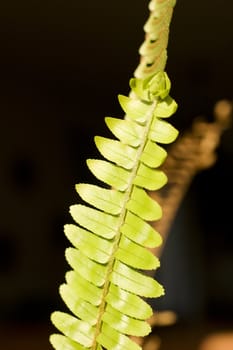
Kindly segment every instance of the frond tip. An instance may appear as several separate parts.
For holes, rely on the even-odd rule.
[[[66,258],[72,270],[67,273],[65,283],[60,286],[61,297],[73,315],[61,312],[54,312],[51,317],[53,325],[65,335],[53,334],[50,339],[51,343],[56,350],[91,350],[112,349],[140,350],[139,346],[127,336],[146,336],[151,330],[147,320],[152,314],[151,307],[142,299],[158,297],[164,294],[164,289],[157,281],[142,272],[157,269],[160,265],[159,260],[147,249],[156,247],[161,244],[161,237],[148,222],[161,219],[163,209],[147,194],[147,190],[158,190],[166,184],[167,177],[159,168],[166,158],[166,152],[160,144],[173,142],[177,136],[177,130],[164,119],[169,117],[176,111],[177,105],[169,95],[171,85],[166,73],[160,72],[145,79],[131,79],[130,85],[136,97],[119,96],[119,101],[125,113],[125,119],[106,118],[106,124],[117,139],[110,139],[99,136],[95,138],[95,143],[103,159],[92,159],[87,161],[90,171],[110,188],[81,183],[76,186],[77,192],[87,205],[76,204],[70,207],[70,213],[76,224],[65,225],[65,234],[73,246],[66,250]]]

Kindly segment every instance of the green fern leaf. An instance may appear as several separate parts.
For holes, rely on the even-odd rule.
[[[104,264],[108,262],[111,256],[112,243],[111,242],[96,235],[89,231],[83,229],[73,224],[68,224],[70,225],[65,225],[64,230],[65,234],[70,241],[73,245],[73,246],[82,251],[90,258],[97,262]]]
[[[117,215],[119,214],[122,208],[124,199],[124,193],[111,189],[105,189],[94,185],[86,184],[79,184],[75,186],[78,193],[83,200],[101,210],[110,214]]]
[[[125,118],[129,118],[134,121],[137,122],[142,125],[147,121],[147,118],[148,114],[151,114],[152,108],[151,104],[147,102],[145,103],[139,100],[135,99],[133,99],[127,96],[119,95],[118,98],[119,101],[121,106],[125,113]]]
[[[164,289],[157,281],[142,272],[157,269],[160,265],[159,260],[148,249],[161,245],[161,237],[148,222],[161,219],[162,213],[161,206],[147,194],[147,190],[155,190],[161,188],[167,181],[166,175],[158,168],[166,158],[166,152],[159,143],[171,143],[177,136],[177,130],[164,119],[169,117],[176,110],[177,105],[169,95],[170,83],[166,73],[160,72],[144,80],[132,79],[131,84],[137,99],[120,95],[119,101],[128,119],[106,118],[106,123],[117,139],[104,138],[99,136],[94,139],[100,153],[105,159],[87,161],[89,168],[98,179],[111,187],[107,188],[84,183],[76,185],[77,192],[87,205],[79,204],[70,206],[70,213],[76,224],[64,225],[65,234],[73,246],[66,249],[65,256],[72,269],[66,275],[66,282],[60,286],[60,294],[72,315],[62,312],[54,312],[51,317],[53,323],[64,336],[55,335],[51,336],[51,342],[56,350],[75,349],[99,350],[103,348],[111,350],[118,349],[139,350],[140,348],[127,336],[145,336],[152,330],[146,321],[152,314],[151,308],[142,298],[150,298],[159,297],[164,294]]]
[[[156,202],[150,197],[149,197],[143,189],[136,186],[135,185],[132,191],[131,196],[126,206],[127,209],[131,212],[137,215],[143,219],[149,221],[154,221],[160,219],[162,215],[162,210],[159,204]]]
[[[110,277],[110,281],[114,284],[127,291],[135,294],[140,296],[149,297],[153,298],[161,296],[164,294],[164,290],[162,286],[156,281],[152,278],[144,275],[139,272],[116,260],[113,270]]]
[[[98,315],[98,308],[92,304],[79,297],[76,293],[74,289],[72,289],[70,285],[66,284],[64,284],[60,286],[60,293],[64,301],[68,307],[71,312],[75,315],[76,315],[82,320],[87,322],[91,325],[95,325],[97,321]]]
[[[124,144],[119,141],[113,140],[107,138],[101,137],[95,137],[95,143],[98,149],[103,156],[107,159],[126,169],[131,170],[134,166],[134,160],[137,155],[137,150],[134,148]]]
[[[148,323],[145,322],[125,315],[125,314],[114,308],[109,305],[107,305],[105,312],[103,316],[103,321],[110,326],[116,330],[120,332],[128,335],[132,335],[136,336],[137,335],[144,336],[150,333],[151,329]]]
[[[123,235],[122,235],[121,239],[119,243],[119,248],[117,252],[116,253],[116,258],[120,261],[127,264],[129,266],[131,266],[138,269],[155,269],[160,266],[159,260],[148,250],[145,248],[133,242]]]
[[[115,237],[118,224],[118,218],[114,216],[110,215],[98,210],[82,205],[74,205],[70,207],[70,212],[74,220],[80,225],[98,235],[105,238],[111,239]]]
[[[145,320],[152,316],[153,311],[152,310],[149,304],[148,304],[142,299],[135,294],[129,293],[113,284],[111,284],[109,288],[109,292],[106,298],[107,303],[116,309],[127,315],[140,320]],[[137,307],[134,306],[137,305]]]
[[[125,191],[128,187],[130,180],[130,172],[111,163],[101,160],[89,159],[88,161],[87,159],[87,164],[90,170],[95,176],[98,179],[104,182],[108,185],[120,191]]]
[[[90,348],[92,346],[93,340],[95,333],[95,329],[87,322],[77,319],[77,318],[66,313],[56,311],[51,315],[51,319],[54,324],[57,328],[59,330],[67,337],[72,340],[77,342],[77,343],[82,345],[86,348]]]
[[[66,258],[70,266],[76,271],[84,278],[85,278],[92,283],[97,286],[101,286],[104,284],[106,277],[107,271],[107,267],[104,265],[98,263],[90,259],[86,256],[79,250],[74,248],[67,248],[66,251]]]
[[[70,207],[70,213],[75,223],[64,226],[65,234],[73,246],[66,249],[66,258],[72,270],[66,273],[65,282],[59,288],[61,296],[71,313],[55,312],[51,315],[51,319],[56,328],[63,334],[53,334],[50,338],[51,345],[57,350],[141,350],[140,346],[130,339],[129,335],[144,336],[150,332],[150,326],[146,321],[153,313],[151,308],[144,298],[158,297],[164,294],[164,289],[158,282],[144,273],[145,271],[159,268],[160,262],[147,248],[155,248],[162,243],[161,235],[147,222],[161,219],[162,208],[148,196],[147,190],[157,190],[164,186],[167,181],[166,175],[158,168],[164,161],[167,154],[161,144],[167,144],[174,141],[178,133],[176,129],[163,119],[169,117],[176,111],[177,105],[169,95],[171,84],[164,70],[167,57],[167,48],[169,28],[175,0],[152,0],[149,5],[150,16],[144,27],[146,33],[145,40],[139,50],[141,57],[139,65],[130,81],[131,92],[130,97],[119,95],[118,100],[126,116],[123,120],[110,117],[105,118],[105,122],[116,139],[105,138],[99,136],[95,137],[95,145],[104,159],[89,159],[86,164],[95,177],[110,188],[105,188],[88,184],[77,184],[76,189],[80,197],[87,205],[74,205]]]
[[[75,271],[69,271],[66,275],[66,283],[76,292],[79,297],[86,301],[91,303],[92,304],[98,306],[101,302],[102,290],[90,282]]]
[[[143,127],[142,127],[135,123],[129,120],[120,119],[108,117],[106,117],[105,120],[106,123],[111,132],[124,144],[129,145],[134,147],[138,147],[140,144],[141,139],[143,136]]]
[[[58,350],[65,350],[63,349],[70,350],[85,350],[85,348],[81,345],[76,342],[71,340],[71,339],[60,334],[54,334],[50,336],[50,341],[54,348]]]
[[[150,169],[152,168],[148,167],[141,163],[138,168],[138,171],[133,182],[133,184],[139,186],[148,190],[157,190],[164,186],[167,182],[167,177],[163,171],[155,169]],[[148,136],[150,136],[152,132],[150,132]],[[163,138],[165,138],[164,135]]]
[[[150,225],[137,216],[128,211],[126,214],[124,222],[121,228],[120,229],[121,233],[123,234],[134,242],[146,247],[150,248],[159,246],[162,242],[161,236]]]
[[[165,121],[155,118],[152,123],[151,128],[151,129],[148,136],[150,140],[161,143],[168,144],[172,142],[177,138],[178,134],[177,130],[170,124]]]
[[[110,326],[106,323],[103,323],[102,332],[98,335],[97,340],[104,348],[108,349],[121,350],[121,349],[128,350],[141,350],[141,347],[139,346],[134,342],[126,336],[120,332],[119,332]]]

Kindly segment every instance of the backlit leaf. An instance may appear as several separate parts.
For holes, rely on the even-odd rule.
[[[80,275],[75,271],[69,271],[66,275],[66,279],[67,283],[71,288],[75,290],[78,296],[94,305],[99,305],[101,301],[102,291],[101,289],[95,286],[95,285],[88,281]]]
[[[74,315],[83,320],[87,322],[91,325],[95,325],[97,321],[98,315],[98,308],[90,303],[79,297],[77,293],[75,291],[70,285],[66,284],[62,284],[59,290],[63,300]]]
[[[60,334],[52,334],[50,337],[50,341],[54,348],[58,350],[85,350],[86,348],[80,344]]]
[[[154,113],[155,117],[164,118],[170,117],[172,115],[176,112],[177,108],[177,103],[169,96],[168,96],[163,100],[159,101],[157,105]]]
[[[78,192],[82,199],[99,209],[100,209],[108,213],[115,215],[120,213],[122,208],[122,203],[124,199],[124,194],[118,191],[111,189],[104,189],[104,188],[93,185],[87,184],[80,184],[76,185],[76,191]]]
[[[105,323],[103,323],[102,330],[102,331],[98,336],[98,340],[101,345],[108,350],[122,350],[120,349],[129,350],[141,350],[141,347],[134,342],[122,333],[115,330],[111,327]]]
[[[161,235],[147,223],[140,218],[133,214],[129,212],[128,212],[126,216],[124,224],[121,229],[121,232],[129,238],[135,242],[144,246],[149,247],[156,247],[160,245],[161,245],[162,241]]]
[[[122,236],[119,244],[119,248],[116,254],[116,258],[122,262],[128,265],[138,269],[144,269],[146,270],[155,269],[160,266],[159,260],[146,248],[142,247],[130,240],[126,237]]]
[[[126,169],[132,169],[134,165],[135,161],[136,156],[137,158],[137,153],[135,149],[131,147],[121,143],[120,141],[108,139],[108,138],[101,137],[97,136],[99,137],[95,137],[95,143],[98,149],[103,156],[107,159],[121,166]]]
[[[118,98],[121,106],[124,111],[128,117],[142,124],[146,122],[147,118],[147,114],[151,112],[151,105],[152,104],[148,103],[147,104],[135,99],[131,99],[130,97],[119,95]]]
[[[151,329],[149,325],[149,324],[144,321],[135,319],[125,315],[125,314],[120,312],[116,309],[108,305],[103,316],[103,321],[113,328],[118,331],[120,331],[125,334],[137,336],[144,336],[150,333]]]
[[[149,138],[154,141],[157,142],[161,143],[168,144],[172,142],[176,139],[178,135],[178,131],[170,124],[165,121],[154,118],[154,120],[151,129],[149,133]]]
[[[152,169],[148,167],[143,164],[140,164],[137,174],[134,180],[134,184],[143,188],[145,188],[148,190],[157,190],[164,186],[167,182],[167,177],[163,171],[155,169]]]
[[[74,246],[80,250],[87,256],[92,259],[100,263],[106,263],[110,259],[112,252],[113,247],[111,242],[96,235],[77,226],[77,225],[70,224],[64,226],[64,232],[67,237]]]
[[[141,161],[142,162],[149,167],[155,168],[160,166],[165,160],[167,155],[167,152],[161,147],[154,142],[148,140],[143,151],[142,155],[140,159]]]
[[[82,345],[89,347],[92,345],[94,336],[94,328],[87,323],[88,322],[81,321],[74,317],[66,313],[56,311],[56,312],[52,313],[51,318],[51,319],[53,323],[56,327],[59,330],[65,335],[72,340],[77,342]]]
[[[152,313],[153,313],[152,309],[148,303],[147,303],[142,299],[136,295],[128,292],[112,284],[110,285],[108,296],[107,294],[106,300],[108,303],[116,309],[123,313],[124,313],[129,316],[139,319],[145,320],[151,317]],[[137,307],[134,306],[137,305]]]
[[[80,204],[70,206],[70,213],[76,224],[64,225],[65,234],[73,246],[66,249],[65,257],[72,270],[65,275],[66,282],[59,287],[60,294],[72,316],[64,312],[54,312],[51,317],[53,323],[64,336],[55,335],[50,338],[51,343],[56,350],[137,350],[142,349],[127,336],[146,336],[152,330],[146,320],[152,315],[153,311],[144,298],[155,298],[164,294],[164,289],[155,279],[147,275],[147,271],[157,269],[160,265],[160,261],[148,248],[154,248],[160,245],[162,241],[161,235],[148,223],[161,219],[162,209],[158,203],[150,197],[147,191],[154,191],[164,186],[167,181],[167,176],[159,167],[164,163],[167,153],[158,143],[170,143],[177,135],[175,128],[160,118],[168,118],[176,108],[176,104],[168,95],[171,85],[166,72],[159,72],[144,79],[135,78],[130,81],[135,97],[118,96],[120,103],[126,114],[125,119],[121,121],[115,118],[106,118],[106,123],[117,139],[115,140],[99,136],[95,138],[96,145],[104,160],[88,159],[87,165],[95,177],[104,183],[108,188],[82,183],[75,186],[77,192],[86,205]]]
[[[108,127],[111,131],[123,144],[127,144],[134,147],[138,147],[139,146],[141,141],[141,137],[143,136],[143,127],[142,127],[136,123],[130,120],[119,119],[115,118],[107,117],[106,116],[105,121]]]
[[[65,255],[69,265],[83,277],[97,286],[102,286],[104,283],[106,276],[106,266],[98,263],[90,259],[81,252],[81,251],[74,248],[67,248],[65,252]]]
[[[73,218],[78,224],[102,237],[110,239],[115,236],[115,229],[118,221],[116,217],[88,207],[83,205],[72,205],[70,208],[70,212]]]
[[[115,262],[114,270],[111,277],[111,282],[116,285],[125,290],[136,294],[141,296],[155,298],[153,297],[158,297],[164,294],[164,290],[162,286],[152,278],[144,275],[130,268],[124,264],[118,261]]]
[[[129,181],[130,176],[130,172],[126,170],[108,162],[103,160],[99,160],[89,159],[88,161],[87,159],[87,164],[92,173],[96,176],[96,178],[104,182],[114,188],[121,191],[125,191],[127,189]]]
[[[132,191],[131,198],[127,204],[127,209],[131,211],[133,213],[139,216],[145,220],[150,221],[156,220],[160,219],[162,215],[162,211],[160,205],[156,202],[146,193],[144,189],[134,186],[134,187]]]

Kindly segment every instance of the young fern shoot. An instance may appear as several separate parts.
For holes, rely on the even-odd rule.
[[[179,133],[166,119],[176,112],[177,104],[169,95],[171,84],[166,72],[159,70],[143,77],[135,77],[130,80],[130,87],[134,97],[119,95],[119,102],[125,114],[123,119],[107,117],[105,122],[115,138],[95,137],[95,144],[101,155],[102,159],[88,159],[87,165],[96,178],[104,183],[104,187],[83,183],[76,185],[77,192],[87,205],[78,204],[70,207],[70,212],[75,224],[65,225],[64,231],[72,246],[66,249],[66,258],[72,269],[65,276],[66,282],[59,287],[61,296],[71,313],[56,311],[51,315],[51,320],[60,333],[51,335],[50,342],[56,350],[138,350],[142,348],[132,340],[130,336],[147,336],[151,330],[147,320],[154,312],[144,299],[159,297],[164,294],[164,289],[157,281],[146,274],[147,270],[156,270],[161,263],[149,250],[161,245],[161,236],[149,223],[162,217],[162,207],[148,195],[147,191],[155,191],[164,186],[167,180],[166,174],[159,168],[166,158],[166,152],[162,145],[172,143]],[[151,10],[157,2],[163,11],[158,13],[166,13],[166,4],[170,8],[174,1],[151,1]]]

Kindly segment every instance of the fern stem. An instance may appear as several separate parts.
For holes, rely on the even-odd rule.
[[[93,344],[90,350],[97,350],[98,343],[97,338],[101,331],[103,321],[102,320],[103,315],[105,311],[106,305],[106,297],[108,293],[110,284],[110,277],[114,267],[115,260],[116,260],[115,256],[118,249],[122,234],[121,232],[121,228],[125,221],[126,216],[128,211],[127,206],[131,196],[134,186],[134,181],[140,165],[140,160],[148,138],[147,136],[151,127],[153,116],[154,111],[157,105],[157,99],[155,99],[152,104],[147,117],[147,121],[145,125],[144,135],[143,136],[142,141],[138,149],[137,155],[130,179],[128,188],[125,192],[125,198],[123,204],[121,213],[119,215],[119,223],[116,231],[116,235],[114,240],[112,256],[108,263],[108,265],[105,282],[103,289],[100,306],[99,307],[99,313],[97,321],[96,326],[95,334]]]

